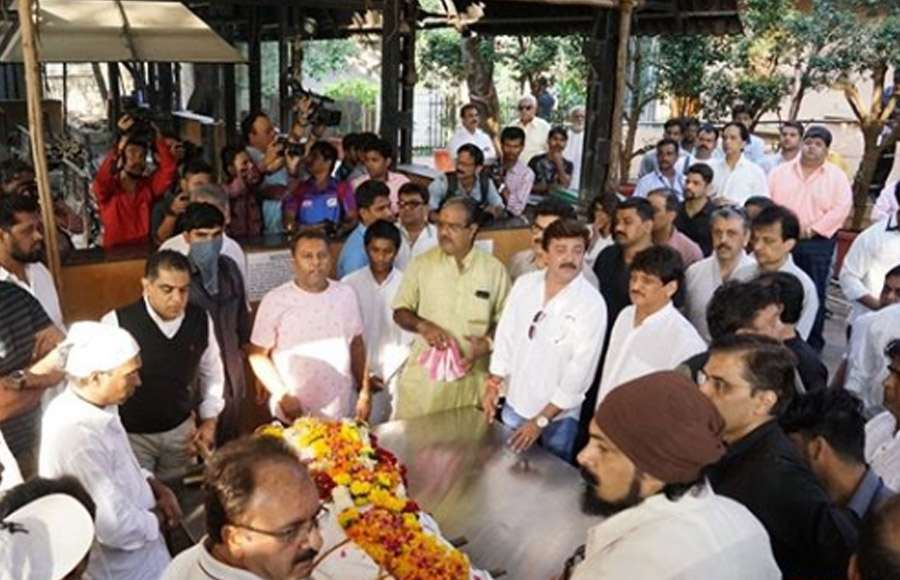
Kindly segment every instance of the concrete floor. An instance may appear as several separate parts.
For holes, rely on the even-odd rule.
[[[842,359],[846,345],[846,336],[847,318],[849,311],[849,304],[843,296],[836,280],[832,280],[826,305],[827,310],[831,313],[830,318],[826,318],[824,331],[825,345],[822,352],[822,359],[829,371],[829,383]]]

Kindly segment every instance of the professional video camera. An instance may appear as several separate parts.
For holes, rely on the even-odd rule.
[[[128,96],[121,99],[121,111],[131,117],[134,123],[124,134],[128,136],[129,140],[147,144],[154,143],[156,136],[154,125],[162,130],[171,125],[172,120],[170,115],[159,113],[139,103],[137,98]]]
[[[334,107],[335,101],[328,97],[306,89],[302,85],[302,83],[293,76],[289,68],[285,73],[288,80],[289,95],[293,103],[295,104],[302,99],[307,99],[310,103],[310,110],[308,122],[314,126],[319,125],[332,127],[340,125],[342,115],[341,111]]]

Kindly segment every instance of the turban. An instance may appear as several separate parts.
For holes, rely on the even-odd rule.
[[[72,325],[62,346],[65,357],[64,371],[69,375],[78,378],[84,378],[95,372],[109,372],[123,365],[139,354],[140,348],[129,332],[117,326],[95,322],[87,321],[76,323]]]
[[[804,139],[815,138],[821,139],[826,145],[826,147],[830,147],[833,139],[831,132],[826,128],[822,126],[811,126],[806,132],[803,137]]]
[[[721,436],[724,426],[724,421],[714,406],[692,381],[681,373],[668,371],[652,373],[621,385],[607,395],[595,413],[594,420],[606,436],[642,471],[666,483],[688,483],[698,480],[703,468],[718,461],[725,451]]]

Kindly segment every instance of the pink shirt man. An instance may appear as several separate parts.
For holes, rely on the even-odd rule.
[[[304,409],[312,415],[330,418],[352,417],[354,413],[353,401],[354,383],[351,368],[350,344],[355,337],[363,333],[363,322],[356,296],[351,286],[335,281],[329,281],[327,290],[320,293],[310,293],[303,290],[292,280],[274,289],[264,296],[257,313],[251,339],[254,345],[272,349],[271,357],[283,383],[300,401]],[[270,401],[273,413],[283,419],[274,407],[277,401]]]
[[[398,212],[399,188],[410,180],[404,175],[397,172],[387,171],[387,178],[385,182],[390,191],[391,210],[396,216]],[[352,187],[354,191],[364,182],[370,179],[369,175],[365,174],[358,177],[352,181]]]
[[[847,176],[841,169],[829,162],[825,163],[808,177],[804,178],[799,159],[780,165],[770,172],[768,183],[771,196],[773,201],[790,209],[797,215],[802,230],[810,235],[817,234],[826,238],[831,238],[843,224],[852,207],[852,190]]]
[[[667,244],[681,255],[685,268],[703,259],[703,254],[701,248],[692,240],[687,236],[674,228],[672,235]]]

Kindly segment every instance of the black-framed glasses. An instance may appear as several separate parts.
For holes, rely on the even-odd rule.
[[[528,337],[530,340],[533,339],[536,329],[538,323],[545,318],[545,313],[543,310],[539,310],[532,320],[531,324],[528,331]]]
[[[234,522],[228,522],[231,526],[273,538],[283,545],[290,545],[297,541],[298,538],[308,538],[314,531],[318,530],[322,517],[328,513],[328,509],[325,504],[321,504],[312,518],[291,524],[279,530],[264,530],[247,525]]]

